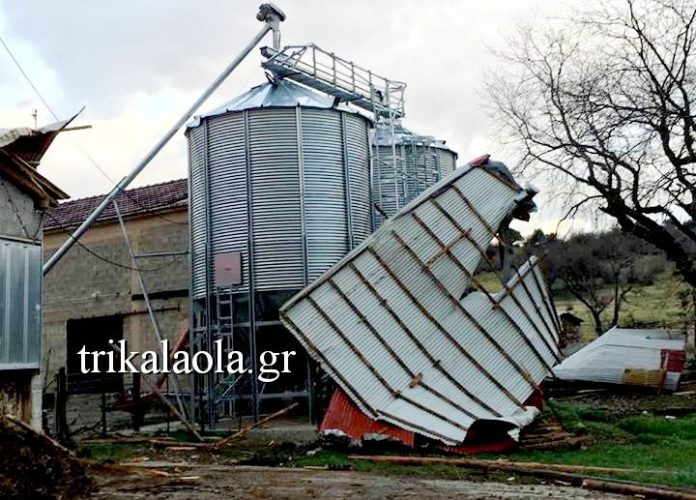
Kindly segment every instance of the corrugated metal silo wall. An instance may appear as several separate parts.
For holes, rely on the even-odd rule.
[[[248,133],[251,168],[252,208],[252,219],[255,285],[258,290],[288,290],[302,286],[304,273],[303,268],[300,175],[297,121],[295,109],[259,109],[247,111],[249,124]]]
[[[192,229],[194,296],[199,297],[205,295],[205,187],[203,174],[206,158],[199,150],[205,135],[197,131],[207,126],[207,142],[210,191],[212,254],[241,251],[244,281],[239,291],[248,291],[249,271],[248,243],[250,236],[247,203],[252,202],[251,222],[254,262],[253,271],[256,290],[291,290],[300,288],[323,273],[350,250],[345,175],[347,170],[350,176],[351,225],[354,247],[370,234],[368,127],[365,118],[334,110],[307,108],[260,108],[209,118],[189,133],[192,186]]]
[[[437,148],[437,156],[439,164],[441,174],[443,178],[453,172],[456,168],[457,154],[449,149],[445,149]]]
[[[190,221],[190,232],[192,288],[194,296],[204,294],[205,290],[205,158],[205,125],[187,130],[189,153],[189,166],[190,188],[189,199]]]
[[[353,114],[344,113],[347,159],[349,169],[352,224],[353,230],[353,247],[357,246],[372,233],[371,212],[371,204],[370,195],[371,191],[369,174],[370,168],[370,154],[368,132],[368,126],[364,118]]]
[[[414,144],[402,144],[396,146],[393,151],[391,146],[379,146],[375,156],[378,158],[373,176],[373,197],[380,207],[387,215],[391,216],[426,189],[451,173],[456,167],[456,153],[448,149]],[[393,162],[395,152],[396,156]]]

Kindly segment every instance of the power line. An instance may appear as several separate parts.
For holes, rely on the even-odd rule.
[[[114,261],[99,254],[82,243],[77,239],[73,237],[70,230],[48,210],[45,213],[63,230],[64,230],[77,245],[96,258],[108,264],[131,271],[144,272],[154,272],[159,271],[169,266],[177,261],[178,257],[176,256],[164,265],[154,268],[147,269],[137,268]]]

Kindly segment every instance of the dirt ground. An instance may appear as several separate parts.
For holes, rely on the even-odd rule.
[[[180,467],[162,463],[154,463],[147,467],[124,468],[115,466],[106,467],[93,471],[97,487],[95,498],[164,499],[174,500],[239,498],[244,499],[278,498],[289,499],[325,498],[340,499],[355,498],[378,499],[400,498],[477,499],[625,499],[626,497],[556,485],[527,485],[431,479],[341,471],[332,471],[309,469],[290,469],[241,466],[201,465]],[[162,471],[166,471],[169,476],[162,476]]]

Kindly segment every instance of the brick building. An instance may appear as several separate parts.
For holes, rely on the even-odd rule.
[[[44,308],[43,314],[44,328],[43,360],[47,370],[47,403],[54,400],[56,374],[62,366],[67,372],[67,422],[72,431],[93,427],[101,420],[101,393],[106,392],[108,403],[114,402],[131,389],[131,376],[122,374],[86,375],[81,373],[78,352],[84,344],[88,351],[110,351],[108,340],[127,340],[129,352],[156,349],[156,339],[139,281],[114,207],[110,206],[103,212],[94,225],[45,277],[43,290]],[[183,179],[128,190],[116,199],[129,239],[163,336],[173,342],[187,326],[188,308],[188,254],[187,180]],[[69,233],[90,214],[104,197],[97,196],[65,202],[50,210],[45,219],[44,261],[69,237]],[[111,411],[108,415],[111,423],[129,421],[129,415]],[[53,414],[47,404],[49,429],[53,424]],[[143,379],[144,391],[152,381]]]

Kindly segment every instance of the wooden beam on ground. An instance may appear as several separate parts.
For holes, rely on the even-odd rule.
[[[263,418],[258,421],[215,443],[211,445],[213,448],[218,449],[227,445],[231,442],[242,437],[252,430],[274,419],[286,414],[299,405],[296,401],[285,408]]]
[[[690,492],[653,486],[619,483],[612,481],[608,481],[592,479],[585,479],[582,484],[582,488],[610,493],[615,493],[634,496],[640,498],[652,498],[664,500],[696,500],[696,492]]]
[[[365,460],[377,463],[392,463],[402,465],[432,465],[439,464],[486,470],[501,470],[513,472],[517,471],[540,470],[571,473],[610,473],[643,472],[666,472],[664,471],[646,471],[638,469],[578,465],[550,464],[535,462],[516,462],[496,460],[471,459],[465,458],[422,457],[408,456],[374,456],[350,455],[349,458],[355,460]]]
[[[401,465],[426,465],[443,464],[460,467],[490,471],[504,471],[565,481],[572,485],[600,491],[632,495],[663,500],[696,500],[696,492],[670,488],[657,485],[646,484],[629,481],[600,479],[577,473],[613,473],[637,472],[652,473],[666,473],[670,471],[663,471],[631,469],[559,464],[546,464],[531,462],[513,462],[459,458],[396,456],[349,455],[350,460],[365,460],[377,463],[387,463]]]

